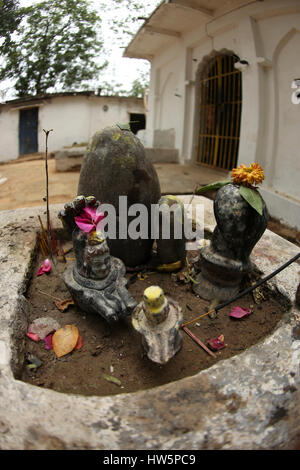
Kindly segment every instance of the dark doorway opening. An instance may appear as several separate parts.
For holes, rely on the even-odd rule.
[[[142,129],[145,129],[146,125],[146,119],[144,114],[130,113],[130,125],[131,131],[135,134],[137,134],[138,131]]]
[[[221,54],[213,58],[202,73],[198,82],[200,102],[199,103],[199,123],[197,145],[197,163],[227,170],[231,170],[237,164],[240,134],[240,126],[242,102],[242,87],[241,72],[234,67],[235,62],[239,59],[234,55]]]
[[[38,107],[28,109],[20,110],[19,123],[19,155],[38,152]]]

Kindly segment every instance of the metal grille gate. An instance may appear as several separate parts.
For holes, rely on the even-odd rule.
[[[241,72],[233,67],[237,59],[231,55],[220,55],[213,59],[204,72],[200,80],[200,110],[199,129],[197,151],[197,163],[229,170],[236,166],[238,154],[240,130],[240,125],[242,98]]]

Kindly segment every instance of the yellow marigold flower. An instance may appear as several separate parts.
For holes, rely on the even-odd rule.
[[[264,174],[263,169],[258,163],[253,163],[248,167],[245,166],[247,165],[241,164],[239,167],[232,170],[232,178],[234,183],[243,184],[247,186],[250,186],[254,184],[258,184],[262,182],[265,178]]]

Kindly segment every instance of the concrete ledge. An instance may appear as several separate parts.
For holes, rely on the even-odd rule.
[[[179,161],[179,156],[178,149],[172,148],[152,148],[146,147],[145,150],[146,155],[150,160],[153,163],[178,163]]]
[[[72,394],[64,394],[30,385],[15,378],[21,363],[27,323],[28,303],[24,296],[34,252],[36,236],[39,226],[37,215],[44,212],[44,207],[0,212],[1,239],[0,250],[1,276],[0,323],[0,449],[155,449],[285,449],[294,448],[300,436],[300,374],[299,370],[300,354],[300,312],[293,304],[299,277],[299,264],[295,263],[273,279],[270,286],[284,294],[291,303],[291,309],[272,334],[240,355],[225,360],[193,376],[153,389],[130,394],[102,397],[88,397]],[[297,247],[267,230],[253,252],[252,261],[266,275],[298,252]],[[195,196],[192,205],[203,203],[205,207],[205,227],[212,230],[214,223],[211,200]],[[63,205],[53,205],[50,209],[55,228],[60,227],[60,223],[55,216]],[[190,196],[180,197],[185,202],[190,202]]]
[[[86,151],[86,147],[71,147],[73,148],[68,148],[58,151],[54,153],[55,159],[55,167],[56,171],[61,172],[76,171],[80,170],[84,155]]]
[[[300,202],[294,199],[279,193],[273,190],[273,191],[266,188],[260,188],[260,192],[266,203],[268,207],[270,214],[274,217],[281,221],[280,222],[298,230],[300,230]]]

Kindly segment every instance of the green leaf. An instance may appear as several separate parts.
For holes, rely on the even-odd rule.
[[[263,212],[263,201],[258,191],[254,189],[241,185],[240,188],[240,193],[241,195],[249,204],[252,208],[253,207],[261,216]]]
[[[103,374],[103,378],[109,382],[111,382],[119,386],[121,386],[121,381],[118,379],[112,376],[105,374]]]
[[[130,129],[130,125],[129,123],[123,124],[119,124],[118,122],[117,127],[118,127],[122,130],[132,130]]]
[[[224,180],[222,181],[221,181],[209,184],[201,188],[196,191],[196,194],[200,194],[207,191],[214,190],[218,189],[232,182],[230,181],[232,180]]]

